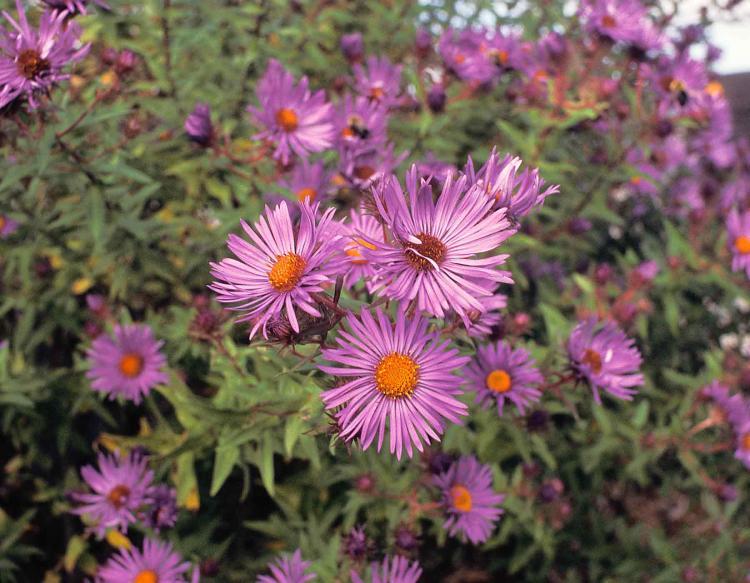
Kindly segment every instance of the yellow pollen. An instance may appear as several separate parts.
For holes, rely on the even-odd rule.
[[[430,270],[435,267],[428,259],[432,260],[439,265],[445,257],[446,251],[446,247],[440,240],[433,236],[424,233],[420,233],[416,236],[423,243],[419,244],[407,243],[405,247],[405,257],[408,263],[415,269],[419,271]]]
[[[508,391],[512,388],[512,380],[509,374],[505,370],[497,369],[489,373],[486,378],[486,387],[492,391],[499,393],[504,393]]]
[[[597,351],[590,349],[586,349],[583,356],[582,361],[585,365],[586,363],[594,373],[597,374],[602,371],[602,362],[601,355]]]
[[[750,254],[750,237],[742,235],[735,239],[734,244],[735,248],[739,253],[744,254]]]
[[[32,49],[27,49],[22,51],[17,60],[17,66],[19,73],[27,79],[32,80],[40,74],[49,69],[50,65],[49,61],[41,57],[39,53]]]
[[[368,261],[362,257],[359,247],[363,247],[367,248],[371,250],[375,250],[376,246],[362,239],[356,239],[356,243],[355,243],[350,247],[345,250],[346,254],[353,258],[351,261],[352,264],[360,265],[368,263]]]
[[[450,489],[450,494],[454,508],[461,512],[470,512],[472,509],[472,497],[470,492],[465,486],[459,485],[455,485]]]
[[[107,496],[108,501],[110,502],[115,509],[119,509],[126,504],[128,498],[130,494],[130,491],[128,487],[123,485],[117,485],[111,490]]]
[[[127,353],[121,357],[119,365],[120,372],[125,376],[129,378],[135,378],[142,372],[143,366],[143,358],[139,355],[135,353]]]
[[[404,354],[396,353],[390,353],[381,359],[375,370],[375,379],[376,387],[384,396],[392,398],[410,397],[416,388],[419,377],[419,365],[410,357]]]
[[[139,572],[134,579],[133,583],[159,583],[159,578],[158,574],[154,571],[149,569],[150,570],[144,570]]]
[[[748,432],[743,434],[740,440],[740,444],[741,448],[746,450],[750,450],[750,432]]]
[[[297,285],[304,271],[306,264],[303,258],[291,252],[284,255],[277,256],[276,261],[269,273],[268,278],[270,283],[274,289],[280,292],[289,292]]]
[[[669,83],[669,90],[673,92],[676,92],[685,91],[685,84],[681,81],[677,79],[672,79]]]
[[[276,112],[275,118],[277,122],[285,132],[293,132],[298,126],[299,119],[296,112],[288,108],[282,108]]]
[[[310,202],[314,201],[317,195],[316,189],[310,187],[306,187],[297,191],[296,195],[300,203],[306,200]]]
[[[724,95],[724,87],[720,82],[716,81],[711,81],[713,82],[708,83],[705,88],[705,92],[709,95],[713,97],[718,97]]]

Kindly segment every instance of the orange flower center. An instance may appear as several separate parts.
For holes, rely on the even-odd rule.
[[[353,173],[355,177],[361,180],[367,180],[375,173],[375,169],[373,167],[366,165],[361,166],[354,167]]]
[[[740,447],[745,450],[750,450],[750,432],[746,432],[741,436],[740,441]]]
[[[119,509],[124,506],[127,502],[130,492],[129,487],[122,485],[117,485],[111,490],[107,496],[107,498],[112,505],[115,509]]]
[[[297,197],[300,203],[306,200],[310,202],[314,201],[316,197],[317,193],[316,189],[310,187],[306,187],[297,191]]]
[[[362,239],[356,239],[356,242],[350,247],[345,250],[346,254],[353,258],[351,261],[352,264],[360,265],[368,263],[368,261],[362,257],[359,247],[365,247],[371,250],[375,250],[376,246]]]
[[[375,86],[371,88],[370,93],[370,97],[375,100],[380,101],[384,96],[384,91],[382,87],[380,86]]]
[[[7,220],[4,215],[0,215],[0,231],[2,231],[5,227],[7,223]]]
[[[297,129],[299,121],[298,116],[292,109],[286,108],[282,108],[277,111],[275,117],[277,122],[285,132],[291,132]]]
[[[399,398],[411,396],[416,388],[419,377],[419,365],[410,357],[406,355],[398,353],[390,353],[381,359],[375,370],[375,378],[376,388],[384,395],[391,398]]]
[[[269,273],[268,278],[270,283],[274,289],[280,292],[289,292],[297,285],[304,271],[306,264],[303,258],[291,252],[284,255],[277,256],[276,261]]]
[[[433,236],[423,233],[421,233],[416,236],[423,242],[419,244],[407,243],[405,250],[405,257],[412,267],[418,271],[429,270],[433,269],[434,265],[429,260],[439,265],[445,257],[447,248],[440,240]]]
[[[602,362],[601,355],[597,351],[590,349],[586,349],[583,356],[582,361],[585,365],[586,363],[594,373],[597,374],[602,371]]]
[[[492,391],[499,393],[504,393],[510,390],[512,386],[512,380],[509,374],[505,370],[497,369],[489,373],[486,378],[486,387]]]
[[[491,54],[494,58],[497,64],[506,65],[509,59],[509,55],[508,51],[504,50],[498,50],[500,51],[494,50]]]
[[[669,90],[676,93],[685,91],[686,88],[684,83],[678,79],[672,79],[669,83]]]
[[[120,372],[125,376],[129,378],[135,378],[140,374],[143,368],[143,359],[139,354],[133,353],[127,353],[121,357],[119,365]]]
[[[455,485],[450,489],[450,494],[454,508],[461,512],[470,512],[472,509],[472,497],[469,491],[465,486],[459,485]]]
[[[51,67],[49,61],[41,57],[39,53],[32,49],[27,49],[22,51],[17,60],[17,66],[19,73],[27,79],[33,79]]]
[[[616,27],[617,23],[616,19],[612,16],[608,14],[602,17],[602,25],[606,28],[612,28]]]
[[[750,237],[742,235],[736,238],[734,242],[735,249],[742,254],[746,254],[750,253]]]
[[[138,573],[134,579],[133,583],[159,583],[159,578],[158,574],[154,571],[149,569],[150,570],[143,570]]]
[[[724,87],[720,82],[716,81],[712,81],[707,84],[705,88],[705,92],[709,95],[713,97],[721,97],[724,93]]]

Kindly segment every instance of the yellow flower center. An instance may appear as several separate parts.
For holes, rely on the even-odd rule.
[[[677,79],[672,79],[669,84],[669,90],[676,93],[678,92],[682,92],[686,89],[685,85],[681,80]]]
[[[291,109],[287,108],[282,108],[277,111],[275,117],[277,122],[285,132],[291,132],[298,128],[299,121],[297,113]]]
[[[750,253],[750,237],[742,235],[736,238],[734,242],[735,249],[742,254],[746,254]]]
[[[499,393],[504,393],[510,390],[512,386],[512,380],[509,374],[505,370],[497,369],[489,373],[486,378],[486,387],[492,391]]]
[[[371,250],[375,250],[376,246],[362,239],[356,239],[356,242],[350,247],[345,250],[346,254],[353,258],[351,261],[352,264],[360,265],[368,263],[368,261],[362,257],[359,247],[365,247]]]
[[[412,267],[418,271],[429,270],[433,269],[433,265],[429,260],[433,261],[439,265],[444,258],[447,250],[446,246],[436,237],[423,233],[421,233],[416,236],[423,242],[419,244],[407,243],[405,251],[405,257]]]
[[[397,398],[408,397],[412,395],[417,385],[419,377],[419,365],[410,357],[406,355],[398,353],[391,353],[382,358],[375,369],[375,378],[376,388],[384,395],[391,398]]]
[[[306,187],[297,191],[296,195],[300,203],[306,200],[310,202],[314,201],[317,195],[316,189],[310,187]]]
[[[455,485],[450,489],[450,494],[454,508],[461,512],[470,512],[472,509],[472,497],[470,492],[465,486],[459,485]]]
[[[26,49],[18,56],[17,67],[20,74],[27,79],[31,80],[50,68],[50,64],[49,61],[41,57],[39,53],[32,49]]]
[[[143,359],[139,354],[133,353],[127,353],[121,357],[119,365],[120,372],[125,376],[129,378],[135,378],[143,371]]]
[[[594,373],[597,374],[602,371],[602,362],[601,355],[597,351],[590,349],[586,349],[583,356],[582,361],[585,365],[586,363]]]
[[[705,88],[705,92],[709,95],[713,97],[719,97],[724,95],[724,87],[720,82],[716,81],[712,81],[707,84]]]
[[[277,256],[276,261],[269,273],[268,278],[270,283],[274,289],[280,292],[289,292],[297,285],[304,271],[306,264],[303,258],[291,252],[284,255]]]
[[[111,490],[107,496],[108,501],[110,502],[115,509],[119,509],[124,506],[127,502],[130,492],[129,488],[124,485],[117,485]]]
[[[133,583],[159,583],[159,575],[154,571],[149,569],[147,570],[143,570],[138,573],[134,579]]]

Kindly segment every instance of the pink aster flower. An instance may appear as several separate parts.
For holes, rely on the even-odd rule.
[[[331,104],[327,103],[323,90],[312,93],[308,87],[308,80],[305,76],[296,85],[293,75],[285,70],[279,62],[272,59],[257,86],[257,92],[260,108],[249,106],[248,110],[257,122],[267,128],[255,137],[259,139],[268,139],[277,145],[274,156],[284,164],[288,164],[292,152],[305,159],[310,152],[318,152],[331,148],[335,139],[335,130],[332,119],[333,110]]]
[[[334,209],[329,209],[320,217],[317,213],[318,205],[302,204],[299,224],[295,226],[292,222],[286,202],[282,202],[272,211],[268,206],[253,227],[241,220],[242,228],[252,241],[246,241],[233,233],[228,236],[228,248],[238,259],[226,258],[217,263],[211,263],[211,271],[216,281],[208,287],[217,293],[218,302],[236,304],[232,309],[246,312],[238,321],[252,321],[251,339],[260,328],[267,339],[266,325],[270,320],[278,318],[284,309],[294,332],[300,332],[295,307],[317,318],[322,317],[311,294],[323,292],[323,285],[333,283],[339,267],[330,259],[339,249],[339,235],[329,236],[332,225]]]
[[[522,415],[526,406],[539,400],[542,392],[537,388],[543,378],[529,352],[521,348],[514,349],[503,341],[479,347],[475,358],[466,369],[466,387],[477,392],[476,402],[485,407],[489,406],[492,402],[496,402],[499,416],[503,414],[503,406],[506,399],[512,402]]]
[[[257,583],[305,583],[316,578],[315,573],[305,573],[311,564],[311,562],[302,560],[301,550],[297,549],[293,555],[280,557],[268,566],[271,572],[271,575],[262,575],[257,578]]]
[[[168,375],[162,370],[166,365],[166,358],[160,350],[164,342],[156,340],[150,327],[144,324],[131,324],[121,326],[116,324],[113,337],[103,334],[98,336],[86,352],[91,365],[86,375],[91,381],[92,390],[107,394],[111,400],[119,396],[139,404],[154,386],[168,382]]]
[[[735,457],[743,463],[746,468],[750,469],[750,415],[748,415],[743,423],[742,423],[735,428],[736,448],[735,453]]]
[[[354,66],[356,90],[359,95],[381,104],[386,107],[391,107],[397,104],[399,95],[402,69],[402,65],[393,65],[387,57],[378,57],[372,56],[367,59],[366,66],[359,64]]]
[[[300,203],[307,202],[311,204],[315,202],[320,202],[324,200],[328,197],[328,190],[330,182],[329,176],[322,162],[310,162],[307,160],[303,160],[295,165],[290,174],[280,181],[280,185],[292,192]]]
[[[29,23],[21,0],[16,0],[18,20],[13,19],[10,14],[4,11],[3,15],[14,30],[0,30],[0,109],[21,96],[25,96],[30,108],[36,108],[38,104],[38,95],[46,93],[57,83],[70,77],[62,70],[68,65],[83,58],[88,53],[89,45],[79,46],[80,26],[74,22],[66,22],[67,12],[45,11],[40,18],[38,29],[32,27]]]
[[[73,499],[81,504],[71,512],[80,515],[89,515],[96,523],[94,530],[100,537],[109,529],[115,528],[125,533],[129,524],[137,520],[137,511],[149,501],[149,492],[153,478],[153,472],[147,468],[147,458],[133,453],[126,458],[101,454],[98,457],[98,470],[89,465],[85,466],[81,469],[81,475],[91,489],[91,493],[72,493]]]
[[[495,293],[497,294],[480,300],[483,306],[483,311],[474,310],[467,312],[467,322],[464,322],[466,330],[469,336],[473,338],[483,338],[488,336],[492,333],[494,328],[500,325],[503,319],[500,310],[507,306],[507,295]]]
[[[750,409],[744,397],[740,394],[730,394],[730,389],[725,385],[715,380],[701,390],[702,395],[710,399],[718,409],[721,415],[725,419],[736,428],[742,425],[746,419],[750,418]]]
[[[423,452],[423,442],[438,441],[443,429],[443,418],[458,424],[460,416],[467,414],[467,407],[455,397],[461,394],[459,378],[451,372],[469,361],[446,341],[441,341],[438,332],[427,333],[428,321],[421,317],[407,318],[402,310],[397,312],[395,324],[378,308],[375,319],[369,311],[363,310],[358,318],[351,313],[347,318],[348,331],[341,331],[337,339],[338,347],[322,350],[323,357],[336,365],[318,365],[322,371],[345,380],[342,384],[323,393],[322,398],[327,409],[337,409],[336,418],[341,431],[340,437],[348,442],[359,436],[362,449],[367,449],[377,436],[377,450],[382,447],[388,420],[390,450],[400,460],[403,450],[412,458],[414,448]]]
[[[618,399],[631,400],[636,391],[633,387],[644,385],[644,377],[639,372],[643,360],[633,340],[629,338],[612,322],[600,323],[593,317],[578,324],[571,333],[567,345],[571,366],[580,379],[584,379],[590,384],[596,403],[600,404],[600,388]]]
[[[385,557],[381,563],[372,563],[370,569],[371,583],[417,583],[422,574],[422,569],[417,561],[412,561],[400,555],[390,557]],[[352,583],[364,583],[363,579],[355,572],[350,573]]]
[[[740,213],[732,209],[727,218],[727,243],[732,256],[732,271],[739,271],[744,270],[748,278],[750,278],[750,210]]]
[[[447,517],[444,526],[451,536],[461,536],[466,538],[473,544],[478,544],[487,540],[494,528],[495,524],[504,511],[498,507],[503,501],[505,496],[494,491],[492,485],[493,480],[490,466],[481,464],[474,456],[462,456],[445,471],[433,478],[434,484],[442,490],[443,506]]]
[[[190,563],[185,561],[173,548],[169,542],[150,539],[144,539],[142,550],[135,548],[129,550],[123,549],[98,570],[96,578],[97,583],[185,583],[189,580],[185,577],[191,566]],[[197,570],[191,581],[198,582]]]
[[[380,102],[361,97],[356,98],[346,95],[339,106],[335,117],[337,139],[340,150],[352,150],[357,153],[364,153],[381,147],[385,144],[387,137],[387,112]]]
[[[19,223],[12,219],[6,215],[0,214],[0,238],[4,239],[8,237],[12,234],[18,229]]]
[[[615,42],[620,41],[637,47],[645,51],[659,48],[663,43],[663,36],[651,21],[648,16],[647,10],[639,0],[585,0],[582,5],[580,13],[585,29],[589,32],[594,32]]]
[[[339,167],[340,171],[339,176],[345,184],[349,184],[361,190],[367,190],[382,178],[391,174],[395,169],[408,155],[407,150],[397,155],[394,152],[394,144],[389,143],[379,148],[365,152],[339,147],[340,161]]]
[[[372,249],[376,246],[367,241],[377,241],[382,243],[383,231],[382,227],[375,217],[360,210],[351,210],[349,216],[350,220],[346,225],[347,234],[342,241],[347,259],[347,267],[344,278],[344,286],[349,289],[356,285],[359,281],[364,280],[368,291],[372,292],[377,282],[377,277],[375,269],[367,258],[363,257],[362,248]]]

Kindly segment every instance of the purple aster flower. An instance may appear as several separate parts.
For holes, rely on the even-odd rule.
[[[499,310],[504,309],[507,305],[507,295],[497,294],[480,300],[483,306],[483,311],[470,310],[467,314],[467,322],[464,323],[466,330],[470,337],[475,338],[483,338],[491,334],[494,328],[498,327],[502,321],[502,316]]]
[[[304,583],[312,580],[316,578],[315,573],[305,573],[311,564],[311,562],[302,560],[301,550],[297,549],[292,556],[287,555],[280,557],[268,566],[272,575],[260,575],[257,579],[257,583]]]
[[[657,276],[661,269],[658,263],[653,260],[643,261],[634,271],[634,274],[643,282],[651,282]]]
[[[399,95],[402,69],[402,65],[394,66],[387,57],[377,57],[373,56],[367,59],[366,66],[358,64],[354,67],[356,90],[359,95],[380,103],[386,107],[391,107],[397,104]]]
[[[294,227],[285,201],[272,210],[268,206],[253,227],[241,220],[242,228],[252,241],[246,241],[233,233],[229,235],[227,243],[229,249],[238,259],[226,258],[217,263],[211,263],[211,271],[216,281],[208,287],[217,293],[217,300],[222,303],[239,304],[232,308],[246,313],[238,320],[252,322],[251,339],[261,327],[264,337],[268,339],[266,325],[270,320],[278,318],[284,310],[295,333],[300,330],[295,307],[317,318],[321,317],[311,294],[322,292],[324,284],[332,283],[339,267],[331,260],[338,247],[339,235],[328,236],[335,209],[331,208],[318,217],[318,205],[302,204],[299,224]]]
[[[260,109],[248,105],[247,109],[257,122],[267,129],[254,137],[258,139],[267,139],[276,144],[274,156],[284,164],[288,164],[292,152],[305,159],[309,153],[326,150],[334,144],[335,130],[332,121],[333,108],[327,101],[323,90],[311,93],[308,87],[308,80],[305,76],[296,85],[293,75],[285,70],[279,62],[273,59],[269,63],[266,72],[258,83],[256,92],[260,105]]]
[[[463,535],[473,544],[478,544],[487,540],[494,528],[496,522],[503,513],[502,509],[497,507],[503,502],[505,496],[494,492],[492,485],[493,480],[490,466],[481,464],[474,456],[462,456],[446,471],[433,478],[433,483],[442,490],[444,510],[447,516],[444,526],[451,536]]]
[[[496,200],[495,208],[505,208],[510,219],[517,222],[519,218],[528,214],[533,208],[541,205],[548,196],[559,192],[559,185],[552,185],[543,190],[545,182],[540,176],[538,169],[527,168],[519,172],[523,161],[518,157],[512,157],[509,153],[501,160],[494,147],[488,160],[478,171],[474,170],[473,162],[470,157],[465,169],[470,185],[479,187],[488,195]]]
[[[363,153],[348,149],[339,148],[340,158],[340,174],[343,178],[345,183],[349,182],[358,189],[366,190],[382,178],[391,174],[395,169],[407,156],[408,152],[404,151],[398,155],[394,155],[394,146],[391,142],[380,148]]]
[[[160,484],[150,488],[147,494],[149,502],[148,506],[145,510],[141,512],[139,518],[145,525],[157,531],[174,526],[176,524],[178,512],[176,497],[176,490],[165,484]]]
[[[372,291],[378,282],[375,269],[367,258],[363,257],[362,248],[373,249],[377,246],[369,241],[375,241],[382,245],[383,235],[383,228],[376,218],[360,210],[350,210],[350,219],[346,226],[347,234],[343,241],[348,266],[344,278],[344,285],[348,290],[364,279],[368,291]]]
[[[337,366],[318,365],[321,370],[334,376],[353,379],[321,394],[327,410],[343,407],[335,413],[342,437],[347,442],[359,436],[362,449],[367,449],[377,436],[377,450],[382,447],[388,420],[390,451],[400,459],[404,449],[410,458],[413,454],[413,447],[423,452],[423,442],[438,441],[443,429],[443,418],[457,424],[468,408],[455,397],[461,394],[459,378],[451,372],[468,362],[448,341],[441,341],[438,332],[427,333],[428,321],[421,317],[407,318],[402,309],[397,312],[395,324],[378,308],[375,319],[369,311],[363,310],[358,318],[351,314],[346,318],[349,331],[341,331],[337,339],[338,348],[322,350],[323,357]]]
[[[433,152],[428,152],[416,166],[420,178],[430,181],[434,186],[441,187],[448,175],[453,175],[457,170],[455,165],[439,160]]]
[[[299,163],[295,164],[288,177],[280,181],[280,185],[292,192],[295,196],[298,202],[302,203],[306,201],[311,204],[315,202],[321,202],[327,198],[330,181],[329,176],[325,169],[325,165],[321,162],[310,162],[304,159]]]
[[[0,214],[0,238],[4,239],[9,237],[12,234],[18,229],[19,223],[12,219],[6,215]]]
[[[604,390],[619,399],[630,400],[637,391],[631,387],[642,386],[645,378],[639,372],[643,360],[633,340],[629,338],[612,322],[606,322],[602,324],[592,317],[576,325],[570,336],[567,347],[572,368],[580,378],[585,379],[591,386],[596,403],[601,404],[599,389]]]
[[[658,49],[663,43],[663,37],[648,17],[646,8],[641,4],[640,0],[586,0],[582,5],[580,14],[587,32],[596,33],[615,42],[619,41],[624,43],[633,45],[643,50]]]
[[[119,396],[139,404],[144,396],[156,385],[168,382],[169,376],[161,370],[166,364],[166,358],[160,350],[164,342],[156,340],[150,327],[144,324],[130,324],[125,326],[115,325],[113,336],[101,335],[96,338],[86,353],[92,368],[85,374],[91,381],[92,389],[98,392],[106,393],[111,400]]]
[[[79,14],[86,14],[86,7],[90,2],[90,0],[43,0],[44,4],[55,10],[63,10],[72,15]],[[101,0],[92,0],[94,4],[106,10],[110,10],[109,4]]]
[[[417,561],[410,561],[406,558],[399,555],[392,557],[385,557],[381,563],[372,563],[370,569],[371,583],[417,583],[422,574],[422,569]],[[352,583],[364,583],[363,579],[353,570],[350,575]]]
[[[750,416],[747,416],[745,422],[735,428],[735,433],[737,445],[735,452],[735,457],[743,463],[746,468],[750,469]]]
[[[526,349],[520,348],[515,349],[503,342],[479,347],[475,358],[466,369],[466,387],[474,390],[477,394],[476,402],[487,408],[493,401],[497,403],[498,414],[502,417],[504,402],[509,399],[516,407],[520,414],[524,414],[526,405],[539,401],[542,392],[536,387],[543,381],[543,377],[535,365],[535,361]]]
[[[378,211],[391,234],[386,243],[369,241],[376,249],[364,249],[363,256],[373,262],[379,273],[378,292],[388,298],[406,302],[415,301],[418,309],[442,318],[450,309],[464,318],[469,310],[484,310],[480,298],[492,296],[498,283],[512,283],[511,273],[496,269],[506,261],[507,255],[485,255],[492,252],[514,232],[505,216],[505,210],[491,210],[494,200],[478,188],[470,188],[464,176],[455,181],[451,175],[447,177],[441,193],[435,202],[430,183],[419,179],[416,166],[412,166],[406,177],[408,202],[395,175],[383,181],[372,191]]]
[[[380,148],[386,143],[386,109],[378,102],[363,97],[353,98],[346,94],[338,109],[336,115],[336,133],[338,141],[339,151],[350,150],[360,154]]]
[[[750,416],[750,409],[746,401],[741,394],[737,394],[731,395],[729,387],[715,380],[701,391],[702,395],[710,399],[718,409],[723,417],[735,428],[740,427]]]
[[[89,45],[79,46],[80,26],[74,22],[65,22],[67,12],[46,11],[41,16],[38,29],[32,28],[29,23],[21,0],[15,0],[19,19],[15,20],[4,10],[3,15],[14,30],[0,30],[0,109],[24,94],[31,109],[38,107],[37,96],[48,92],[57,83],[70,77],[63,72],[64,67],[83,58],[88,51]]]
[[[364,51],[364,46],[362,34],[358,32],[346,34],[341,37],[340,46],[344,57],[351,63],[357,63],[362,59]]]
[[[738,271],[745,270],[747,277],[750,278],[750,210],[740,213],[733,209],[729,214],[727,218],[727,243],[732,256],[732,271]]]
[[[88,515],[96,522],[95,531],[101,537],[108,529],[115,528],[125,533],[128,525],[136,521],[136,513],[140,507],[148,502],[148,495],[153,478],[153,472],[147,468],[147,458],[134,453],[123,459],[120,455],[110,457],[101,453],[98,457],[98,471],[88,464],[81,469],[81,475],[93,492],[87,493],[72,493],[73,499],[82,504],[71,512],[80,515]]]
[[[496,69],[480,50],[487,44],[487,32],[483,29],[464,29],[458,33],[449,27],[441,36],[438,43],[438,52],[448,70],[461,80],[478,83],[484,83],[491,79],[496,73]]]
[[[706,99],[711,96],[705,93],[709,80],[705,64],[693,59],[686,55],[680,55],[674,60],[663,58],[655,72],[656,78],[655,87],[660,91],[664,98],[659,108],[661,113],[665,115],[676,108],[679,114],[690,115],[701,111],[705,104]]]
[[[214,129],[211,120],[211,111],[210,106],[206,103],[196,103],[194,110],[188,116],[185,121],[184,126],[185,131],[190,139],[201,146],[206,147],[210,146],[214,139]]]
[[[190,569],[191,565],[182,558],[173,548],[169,542],[150,539],[144,539],[142,551],[136,548],[128,550],[123,549],[98,570],[96,579],[97,583],[187,583],[186,574]],[[193,581],[197,581],[197,577],[193,576]]]

